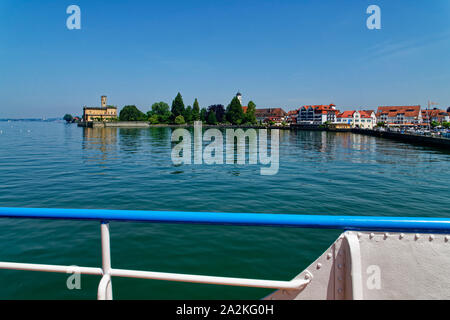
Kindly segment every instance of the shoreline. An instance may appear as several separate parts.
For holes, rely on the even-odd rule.
[[[151,124],[149,122],[141,121],[121,121],[117,122],[83,122],[77,123],[78,127],[95,128],[158,128],[187,128],[194,127],[194,124]],[[207,128],[225,128],[260,129],[276,129],[289,130],[294,129],[288,126],[276,126],[254,125],[234,125],[220,124],[214,125],[206,124],[202,124],[202,127]]]

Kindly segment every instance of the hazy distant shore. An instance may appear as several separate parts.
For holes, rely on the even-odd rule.
[[[19,118],[21,119],[15,118],[0,118],[0,122],[9,122],[7,121],[16,122],[20,121],[25,122],[50,122],[63,121],[63,119],[61,118],[45,118],[47,119],[39,118]]]

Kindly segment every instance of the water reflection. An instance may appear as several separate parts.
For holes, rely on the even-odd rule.
[[[424,163],[429,163],[429,172],[438,172],[440,167],[431,165],[435,162],[442,161],[442,153],[449,154],[438,150],[430,150],[430,152],[415,152],[420,147],[400,142],[347,132],[305,131],[299,131],[279,130],[280,144],[280,166],[289,162],[288,166],[292,165],[301,166],[307,164],[322,165],[329,162],[386,165],[401,168],[393,171],[402,174],[416,174],[418,170],[423,170]],[[82,128],[82,141],[83,159],[85,163],[98,164],[105,168],[107,164],[111,166],[114,160],[123,161],[123,157],[128,160],[133,159],[135,164],[142,162],[154,166],[175,168],[171,160],[171,150],[173,146],[170,138],[174,128]],[[231,175],[236,175],[249,168],[253,171],[257,166],[248,166],[250,154],[248,139],[246,139],[245,156],[246,167],[237,166],[227,169]],[[186,172],[192,172],[184,165],[170,172],[171,173],[180,174]],[[71,130],[65,130],[66,140],[71,138]],[[203,149],[211,142],[203,141]],[[224,139],[226,136],[226,130],[221,129]],[[270,153],[270,139],[268,139],[268,148]],[[193,128],[188,129],[193,136]],[[190,166],[189,169],[194,170],[196,166]],[[271,133],[268,129],[269,138]]]
[[[82,128],[82,149],[86,151],[85,155],[87,160],[100,160],[100,163],[106,160],[118,151],[128,154],[132,154],[140,152],[148,152],[151,148],[153,152],[167,152],[170,157],[170,138],[171,130],[164,128],[120,128],[108,127],[106,128]]]
[[[106,164],[108,158],[112,151],[116,150],[117,142],[117,128],[82,128],[82,135],[83,137],[81,146],[84,151],[87,151],[84,155],[87,161],[95,161],[101,164]]]
[[[138,128],[119,128],[119,146],[121,151],[127,153],[135,153],[139,151],[142,147],[142,135],[144,129]]]
[[[171,137],[172,129],[160,128],[151,128],[147,130],[146,131],[146,135],[148,138],[148,140],[153,147],[170,147],[171,143]]]
[[[370,155],[377,153],[377,141],[375,137],[354,134],[349,132],[304,131],[290,131],[286,143],[282,143],[287,149],[288,155],[295,155],[300,158],[301,157],[308,161],[319,161],[317,162],[339,160],[359,163],[372,162]]]

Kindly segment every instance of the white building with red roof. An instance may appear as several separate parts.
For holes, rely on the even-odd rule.
[[[345,111],[337,115],[336,123],[343,123],[350,124],[352,128],[371,129],[376,125],[377,121],[376,115],[373,110],[352,110],[348,111]]]
[[[383,122],[391,126],[414,126],[418,125],[422,123],[422,118],[421,107],[419,104],[414,106],[382,106],[378,107],[377,116],[378,121]]]
[[[299,109],[297,120],[297,123],[304,124],[324,124],[326,121],[331,123],[336,122],[336,118],[339,112],[334,104],[329,105],[314,105],[304,106]]]
[[[374,110],[361,110],[357,112],[357,116],[360,115],[358,116],[360,117],[355,117],[355,127],[358,126],[363,129],[373,129],[377,124],[377,119],[376,114]]]

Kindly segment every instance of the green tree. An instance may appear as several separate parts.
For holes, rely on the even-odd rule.
[[[210,111],[208,115],[207,122],[207,123],[211,125],[215,125],[217,124],[217,120],[216,115],[214,111]]]
[[[188,106],[185,110],[184,114],[184,118],[186,122],[187,123],[191,123],[193,119],[193,110],[191,106]]]
[[[255,124],[257,123],[256,116],[255,117],[256,110],[256,106],[254,102],[252,101],[251,100],[248,104],[247,110],[245,114],[245,121],[246,123]]]
[[[226,115],[226,119],[231,123],[235,125],[237,125],[241,124],[244,120],[244,115],[242,107],[240,102],[238,98],[234,97],[229,105],[228,104]]]
[[[431,122],[431,127],[434,128],[440,125],[438,122],[434,121]]]
[[[207,120],[207,110],[204,108],[202,108],[200,114],[200,119],[202,122],[206,122]]]
[[[185,124],[185,120],[183,116],[181,115],[180,115],[176,117],[174,121],[176,125],[177,124]]]
[[[193,121],[197,121],[200,120],[200,111],[199,104],[197,98],[196,98],[193,105],[192,114],[192,119]]]
[[[149,118],[149,122],[152,124],[157,124],[159,123],[159,119],[158,115],[154,114],[155,115],[151,115]]]
[[[171,113],[170,108],[168,104],[164,102],[157,102],[152,105],[151,110],[151,111],[147,112],[147,114],[148,118],[152,118],[151,117],[156,115],[157,117],[158,123],[168,123],[172,114]]]
[[[73,121],[73,116],[70,114],[65,114],[63,118],[63,120],[64,120],[68,123]]]
[[[172,110],[171,108],[172,115],[172,119],[174,119],[179,116],[183,116],[185,109],[184,103],[182,97],[180,93],[178,93],[172,103]]]
[[[120,111],[119,118],[120,121],[145,121],[147,120],[147,116],[136,107],[137,106],[131,105],[127,105],[129,106],[126,106]]]
[[[219,104],[217,105],[212,105],[207,108],[208,115],[210,114],[208,113],[214,112],[215,114],[216,119],[218,123],[223,122],[224,122],[225,118],[225,109],[223,105]]]

